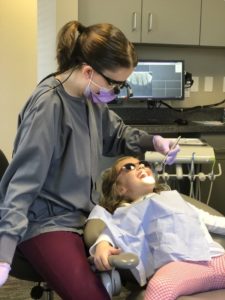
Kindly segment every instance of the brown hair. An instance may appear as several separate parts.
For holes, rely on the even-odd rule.
[[[57,51],[56,56],[58,64],[58,72],[61,73],[75,67],[79,67],[84,63],[86,63],[93,67],[96,71],[102,72],[105,70],[115,70],[120,67],[128,68],[137,66],[137,56],[134,47],[120,30],[111,24],[103,23],[86,27],[77,21],[70,21],[64,25],[58,33],[57,44]]]
[[[111,213],[112,213],[120,206],[124,203],[129,203],[133,202],[133,200],[123,196],[119,195],[117,191],[117,185],[116,181],[118,174],[118,172],[116,168],[119,162],[120,162],[125,159],[130,158],[132,157],[130,156],[125,156],[120,158],[114,163],[112,167],[105,170],[102,174],[102,194],[99,203],[102,206]],[[162,184],[156,183],[156,184],[153,191],[156,193],[159,193],[164,190],[170,190],[169,186]]]

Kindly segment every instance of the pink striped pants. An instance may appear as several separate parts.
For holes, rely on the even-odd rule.
[[[178,297],[182,295],[190,295],[199,292],[204,292],[210,290],[214,290],[218,289],[225,288],[225,255],[221,255],[223,256],[214,257],[211,261],[207,262],[189,262],[179,261],[171,262],[160,268],[154,275],[150,280],[147,287],[144,300],[174,300]]]

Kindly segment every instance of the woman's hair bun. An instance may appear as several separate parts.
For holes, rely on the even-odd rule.
[[[80,23],[78,21],[77,25],[77,29],[80,34],[81,34],[85,31],[86,27]]]

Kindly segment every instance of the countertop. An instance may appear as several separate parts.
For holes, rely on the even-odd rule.
[[[136,127],[136,128],[147,131],[147,132],[156,134],[159,133],[159,134],[164,133],[224,133],[225,135],[225,124],[219,125],[209,125],[197,124],[194,122],[188,122],[188,124],[187,125],[167,124],[158,125],[152,124],[145,124],[139,125],[141,124],[131,124],[132,127]]]
[[[111,106],[110,108],[121,117],[126,124],[148,132],[154,134],[161,134],[190,133],[194,134],[209,133],[225,133],[225,123],[222,123],[224,115],[224,108],[210,108],[187,110],[182,111],[177,110],[173,110],[166,108],[157,108],[149,109],[145,107],[141,108],[141,107],[112,106]],[[181,125],[176,122],[180,120],[186,121],[186,125]]]

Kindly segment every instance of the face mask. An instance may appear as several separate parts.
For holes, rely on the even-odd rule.
[[[84,96],[92,99],[94,103],[106,103],[110,102],[116,98],[116,96],[113,89],[108,89],[100,86],[93,81],[92,80],[93,72],[92,75],[86,88],[84,92]],[[91,83],[98,87],[99,87],[99,93],[96,93],[92,91],[90,85]]]

